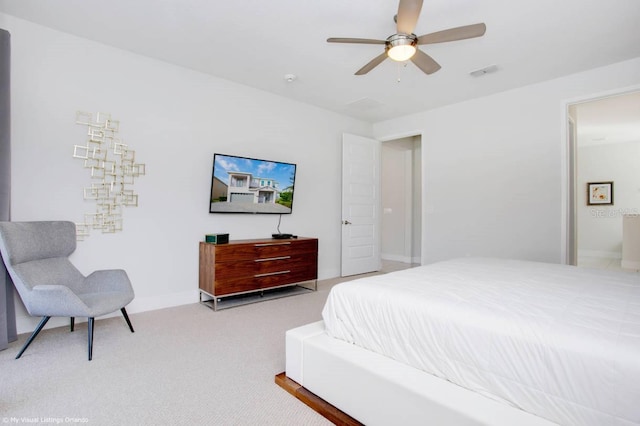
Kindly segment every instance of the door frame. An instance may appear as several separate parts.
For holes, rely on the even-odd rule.
[[[577,237],[576,233],[571,234],[571,226],[576,225],[577,215],[576,206],[571,200],[571,194],[578,190],[576,181],[571,192],[569,186],[571,181],[570,176],[570,166],[572,159],[577,168],[575,153],[570,153],[568,124],[570,119],[569,111],[569,107],[574,104],[584,103],[640,91],[640,85],[634,85],[616,89],[595,93],[574,98],[567,99],[561,102],[561,134],[560,138],[561,144],[561,216],[561,238],[560,245],[561,263],[566,264],[571,264],[572,249],[577,252]]]
[[[401,253],[384,253],[384,241],[381,245],[381,259],[416,264],[420,264],[421,232],[421,206],[417,201],[421,199],[422,177],[421,157],[416,158],[416,152],[421,152],[421,136],[417,135],[405,138],[393,139],[381,143],[381,191],[382,215],[381,238],[396,234],[403,237],[404,242]],[[401,180],[394,180],[393,185],[402,184],[405,193],[403,206],[404,214],[402,218],[394,216],[393,224],[397,225],[396,221],[401,221],[404,225],[401,232],[399,227],[394,226],[396,233],[390,234],[389,229],[385,227],[385,223],[390,224],[389,219],[385,220],[387,212],[385,212],[388,202],[389,192],[382,191],[385,186],[383,170],[391,164],[397,168],[399,167],[404,170],[404,176]],[[393,146],[397,141],[411,141],[411,146],[403,146],[399,148],[388,148],[389,145]],[[390,152],[402,153],[391,162],[389,158]],[[420,161],[420,166],[416,167],[416,160]],[[419,180],[415,179],[419,174]],[[396,249],[400,248],[397,244]]]
[[[426,165],[426,151],[425,135],[422,130],[414,130],[405,132],[383,135],[375,135],[372,137],[382,143],[410,137],[420,137],[421,145],[421,171],[421,186],[420,190],[421,198],[420,213],[421,211],[420,224],[421,229],[420,242],[420,260],[419,262],[421,265],[425,263],[426,243],[427,235],[425,231],[426,225],[425,213],[427,212],[426,179],[426,175],[425,171]]]

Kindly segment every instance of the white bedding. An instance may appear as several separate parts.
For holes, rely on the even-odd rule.
[[[509,260],[465,258],[337,284],[331,291],[323,311],[323,317],[328,334],[418,368],[494,399],[502,401],[563,425],[640,425],[640,277],[636,274],[585,269],[569,266]]]

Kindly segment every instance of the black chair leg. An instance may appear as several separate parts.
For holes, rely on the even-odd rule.
[[[24,352],[27,348],[32,342],[43,328],[51,317],[49,316],[44,316],[39,323],[20,351],[16,357],[15,359],[19,359]]]
[[[88,360],[91,361],[92,359],[93,333],[94,333],[94,319],[95,318],[92,317],[88,318]]]
[[[73,332],[74,330],[75,319],[74,317],[70,317],[70,331]]]
[[[128,316],[125,308],[123,307],[121,310],[122,313],[129,327],[131,332],[134,333],[134,330]]]

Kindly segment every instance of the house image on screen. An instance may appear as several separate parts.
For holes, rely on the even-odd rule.
[[[227,201],[235,203],[257,203],[264,204],[275,203],[278,197],[279,192],[277,188],[278,182],[272,179],[255,177],[250,173],[230,171],[229,173]]]
[[[217,177],[213,176],[212,180],[211,199],[212,202],[217,201],[226,201],[228,194],[228,185],[221,180]]]

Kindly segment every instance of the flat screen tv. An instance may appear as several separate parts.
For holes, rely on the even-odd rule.
[[[294,187],[296,172],[296,164],[236,156],[214,153],[209,208],[209,213],[240,213],[263,214],[291,214],[294,196]]]

